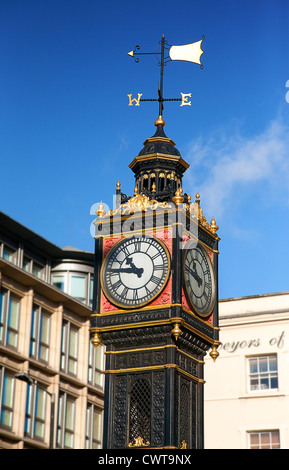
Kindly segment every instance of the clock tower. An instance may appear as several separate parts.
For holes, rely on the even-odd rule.
[[[100,203],[95,224],[95,278],[93,309],[91,319],[91,339],[96,348],[101,341],[106,347],[105,396],[103,448],[108,449],[128,449],[134,447],[150,449],[203,449],[203,421],[204,357],[209,351],[213,358],[217,358],[218,336],[218,228],[214,219],[209,224],[202,212],[199,193],[193,203],[190,195],[183,192],[182,178],[189,165],[181,156],[174,142],[164,134],[164,119],[160,116],[155,123],[156,133],[146,140],[142,149],[129,165],[135,176],[134,194],[130,197],[121,192],[120,183],[117,183],[115,208],[106,213]]]

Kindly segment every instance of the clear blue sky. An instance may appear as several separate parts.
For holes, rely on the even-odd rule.
[[[171,62],[165,67],[164,95],[169,98],[180,97],[180,92],[192,94],[192,106],[181,107],[175,102],[164,104],[165,134],[174,140],[183,157],[191,166],[184,176],[183,189],[193,196],[199,191],[204,212],[208,220],[214,215],[220,228],[220,297],[224,298],[289,290],[288,264],[289,195],[289,104],[285,99],[289,77],[289,5],[287,0],[195,0],[156,2],[77,0],[0,0],[0,210],[59,246],[70,244],[92,252],[94,245],[90,233],[91,207],[102,199],[111,208],[116,182],[120,179],[122,192],[133,195],[134,179],[128,165],[140,150],[145,139],[155,133],[154,122],[158,114],[158,103],[142,103],[140,107],[128,107],[127,93],[143,93],[143,98],[156,97],[160,70],[154,56],[144,56],[138,64],[126,54],[138,44],[143,52],[155,51],[163,33],[169,44],[176,45],[199,41],[204,34],[202,63],[204,68],[186,62]]]

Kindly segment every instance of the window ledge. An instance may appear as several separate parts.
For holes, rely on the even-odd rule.
[[[270,391],[266,391],[260,392],[262,391],[248,393],[239,397],[239,399],[245,399],[264,398],[285,397],[285,394],[277,391],[272,390]]]

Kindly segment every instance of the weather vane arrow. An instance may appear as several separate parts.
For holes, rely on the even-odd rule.
[[[158,99],[142,99],[142,94],[138,92],[138,98],[132,98],[132,94],[128,94],[129,102],[129,106],[139,106],[141,101],[159,101],[159,116],[162,116],[163,110],[163,101],[180,101],[182,102],[180,106],[191,105],[191,102],[187,100],[191,97],[191,93],[185,94],[181,93],[182,98],[175,98],[167,99],[163,97],[163,82],[164,66],[170,61],[185,61],[199,64],[203,68],[200,58],[204,52],[201,48],[202,41],[204,40],[204,35],[201,40],[196,42],[184,45],[176,45],[169,46],[165,40],[164,34],[155,52],[136,52],[141,48],[137,45],[134,50],[130,51],[128,55],[134,58],[135,62],[139,62],[139,58],[135,56],[146,55],[155,55],[161,68],[160,73],[160,86],[158,90]],[[165,51],[168,51],[168,56],[165,56]]]

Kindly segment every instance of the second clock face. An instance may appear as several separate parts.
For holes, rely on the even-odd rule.
[[[111,248],[103,265],[101,279],[103,289],[106,295],[111,302],[121,307],[132,308],[136,306],[142,306],[146,304],[159,294],[168,279],[170,264],[170,260],[168,251],[162,243],[153,237],[139,236],[129,238],[125,238]]]
[[[205,249],[199,244],[191,248],[186,249],[184,259],[184,284],[187,298],[193,309],[199,316],[206,317],[211,313],[215,302],[216,294],[214,273],[211,261]]]

